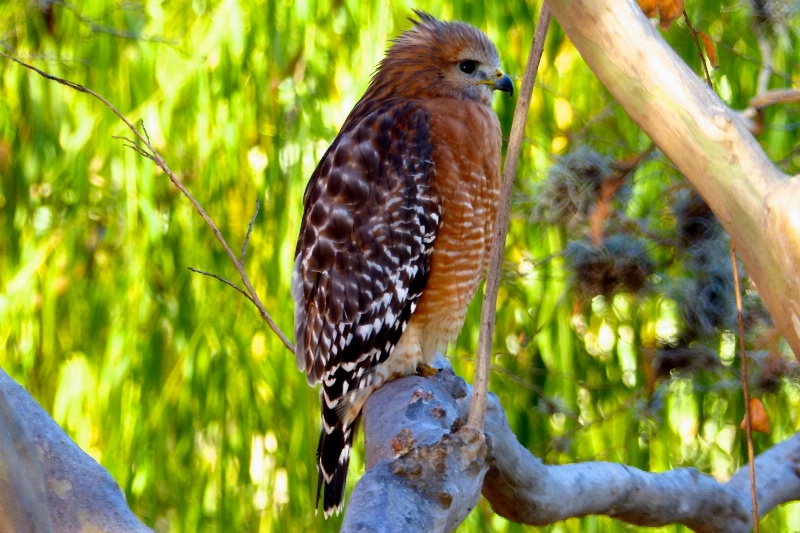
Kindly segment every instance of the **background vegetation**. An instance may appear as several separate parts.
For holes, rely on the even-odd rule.
[[[246,300],[217,281],[188,272],[190,265],[232,279],[236,276],[217,242],[190,206],[152,165],[113,137],[128,133],[101,104],[0,59],[0,366],[35,396],[79,445],[111,471],[138,517],[159,531],[259,531],[336,530],[340,521],[314,517],[315,451],[318,428],[318,399],[288,353]],[[519,440],[548,462],[618,460],[653,472],[691,465],[724,480],[747,460],[739,423],[743,413],[732,332],[730,268],[726,240],[667,160],[655,152],[628,176],[612,202],[601,241],[587,241],[602,176],[648,147],[649,141],[609,97],[556,25],[552,27],[530,113],[507,252],[507,274],[500,294],[491,389],[499,395]],[[247,269],[282,331],[291,332],[290,272],[306,179],[365,87],[390,38],[408,26],[412,7],[479,26],[498,44],[506,72],[520,80],[539,2],[433,2],[224,0],[39,2],[16,1],[0,4],[0,46],[50,72],[86,85],[109,99],[133,121],[142,120],[155,144],[237,249],[241,244],[258,200],[262,203],[248,249]],[[721,61],[712,78],[724,101],[742,110],[753,95],[762,58],[754,32],[760,27],[774,47],[770,88],[796,87],[800,79],[799,18],[789,2],[771,2],[772,15],[757,24],[750,6],[738,0],[711,0],[687,5],[694,24],[714,39]],[[771,416],[772,433],[755,437],[758,452],[800,429],[800,393],[792,358],[775,336],[746,278],[749,342],[758,367],[754,382]],[[796,107],[769,108],[761,141],[770,156],[788,173],[800,170],[800,110]],[[604,532],[638,529],[592,516],[537,529],[505,522],[484,503],[467,518],[463,531]],[[449,354],[458,373],[471,380],[480,306],[472,305],[463,334]],[[787,505],[764,518],[763,531],[800,531],[800,505]],[[682,20],[664,35],[693,68],[700,69],[693,42]],[[514,101],[500,95],[495,106],[507,133]],[[363,468],[360,444],[354,451],[351,484]]]

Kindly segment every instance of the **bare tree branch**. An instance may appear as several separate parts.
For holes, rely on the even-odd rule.
[[[117,108],[101,95],[77,83],[51,75],[13,56],[0,51],[0,55],[32,71],[49,80],[71,88],[79,92],[87,94],[98,100],[113,112],[128,128],[134,135],[136,139],[122,138],[127,142],[127,146],[156,164],[168,177],[173,184],[191,203],[212,231],[234,265],[245,287],[250,300],[257,308],[262,318],[290,351],[294,351],[292,343],[276,324],[262,304],[245,271],[243,262],[238,259],[213,221],[191,193],[177,177],[150,141],[144,128],[140,132]]]
[[[414,376],[388,383],[372,395],[365,405],[364,416],[367,473],[359,481],[349,501],[342,531],[371,531],[426,530],[425,524],[436,524],[435,531],[449,531],[455,528],[453,517],[464,516],[473,508],[478,497],[477,481],[483,478],[484,466],[489,466],[481,490],[495,512],[513,521],[540,526],[575,517],[599,513],[636,525],[651,526],[679,523],[703,533],[745,533],[751,529],[748,469],[745,465],[725,484],[690,467],[659,473],[650,473],[618,463],[591,462],[563,465],[546,465],[522,446],[513,434],[497,397],[489,395],[485,424],[489,454],[466,453],[459,448],[462,430],[457,430],[467,415],[472,389],[448,368],[430,378]],[[757,456],[759,512],[763,515],[780,504],[800,499],[800,433]],[[437,365],[448,365],[440,358]],[[483,455],[487,465],[479,464]]]
[[[448,367],[431,378],[413,376],[390,382],[373,394],[364,408],[367,472],[356,486],[345,513],[342,531],[452,531],[476,505],[482,490],[495,512],[513,521],[541,525],[588,514],[605,514],[630,523],[649,526],[680,523],[704,533],[746,533],[750,527],[749,474],[744,466],[725,484],[689,468],[654,474],[616,463],[591,462],[568,465],[546,465],[517,442],[497,397],[490,394],[486,419],[487,438],[462,425],[467,416],[472,389]],[[36,518],[36,525],[47,524],[48,513],[53,527],[38,531],[78,532],[88,519],[99,531],[150,531],[132,515],[117,484],[99,464],[79,449],[26,391],[0,370],[0,449],[0,466],[10,477],[0,476],[0,519]],[[800,432],[758,456],[758,504],[761,515],[784,503],[800,499]],[[437,365],[448,365],[440,358]],[[41,454],[28,453],[39,448]]]
[[[754,135],[760,135],[764,129],[764,109],[770,106],[792,103],[800,101],[800,89],[791,89],[781,89],[769,90],[757,93],[748,103],[748,107],[739,113],[740,118],[745,122],[749,131]]]
[[[515,111],[504,167],[497,217],[482,305],[477,361],[474,380],[475,394],[467,425],[480,431],[484,428],[483,423],[488,387],[497,299],[504,260],[505,244],[510,216],[514,180],[522,144],[529,105],[550,21],[550,13],[546,3],[543,2]]]
[[[0,477],[0,531],[77,533],[83,531],[124,532],[129,533],[150,531],[131,512],[119,486],[105,469],[78,447],[22,387],[13,381],[4,371],[0,370]]]
[[[776,168],[749,132],[737,113],[728,108],[681,60],[646,19],[634,1],[598,0],[590,2],[565,0],[548,3],[555,17],[589,66],[628,113],[699,191],[730,235],[776,324],[800,361],[800,282],[800,218],[796,214],[800,202],[800,182],[791,179]]]
[[[242,247],[240,259],[241,264],[244,265],[248,243],[260,208],[260,201],[256,198],[256,207],[250,222],[248,228]]]
[[[224,278],[215,274],[204,271],[191,267],[187,267],[187,269],[194,273],[213,278],[232,288],[241,294],[247,299],[252,302],[253,301],[250,295],[243,289],[235,284]]]

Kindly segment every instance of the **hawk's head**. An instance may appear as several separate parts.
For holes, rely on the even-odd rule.
[[[438,20],[424,12],[414,11],[420,20],[412,20],[414,26],[395,39],[377,70],[369,90],[373,97],[386,98],[401,96],[411,98],[435,98],[439,97],[474,100],[490,106],[493,90],[499,90],[513,94],[512,80],[501,70],[497,48],[481,31],[463,22],[446,22]]]

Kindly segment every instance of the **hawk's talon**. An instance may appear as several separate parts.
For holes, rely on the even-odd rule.
[[[416,374],[422,377],[431,377],[436,375],[441,370],[431,366],[425,363],[420,363],[416,369]]]

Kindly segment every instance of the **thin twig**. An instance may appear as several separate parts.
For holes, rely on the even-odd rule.
[[[745,425],[750,479],[751,507],[754,532],[759,533],[758,510],[756,487],[755,459],[752,435],[752,427],[746,351],[744,341],[744,326],[739,278],[735,247],[731,240],[730,248],[736,307],[737,311],[737,321],[740,351],[741,369],[741,378],[745,409]]]
[[[709,87],[713,89],[713,88],[705,56],[702,50],[696,30],[691,23],[687,13],[684,9],[683,13],[684,19],[694,39],[700,60],[705,73],[707,83]]]
[[[492,340],[496,313],[496,304],[500,281],[506,238],[510,216],[510,211],[514,180],[520,153],[531,96],[551,17],[549,8],[546,2],[542,5],[517,104],[506,154],[499,204],[489,266],[481,312],[481,324],[473,393],[467,426],[483,432],[490,369]]]
[[[148,152],[137,142],[129,138],[120,136],[111,136],[115,139],[122,140],[124,145],[129,148],[135,151],[144,157],[151,160],[155,162],[153,156]]]
[[[67,2],[61,1],[54,1],[51,5],[58,5],[73,13],[79,22],[89,27],[91,32],[107,34],[113,36],[140,42],[146,42],[164,44],[177,48],[178,42],[161,37],[151,37],[142,35],[136,32],[127,31],[112,27],[100,24],[80,13],[78,9],[73,5]]]
[[[32,71],[49,80],[71,88],[79,92],[87,94],[98,100],[113,112],[128,128],[138,140],[126,139],[127,146],[154,162],[168,177],[173,184],[191,203],[212,231],[233,263],[243,282],[253,304],[257,307],[262,318],[290,351],[294,351],[293,345],[278,327],[264,307],[252,286],[242,264],[237,258],[215,224],[192,194],[176,176],[146,136],[139,131],[117,108],[101,95],[77,83],[52,75],[0,50],[0,55]]]
[[[260,207],[260,201],[256,198],[256,207],[253,215],[249,224],[245,239],[244,240],[241,252],[240,262],[244,265],[247,247]]]
[[[773,65],[772,64],[772,47],[770,42],[765,33],[763,25],[756,25],[755,30],[758,47],[762,57],[756,88],[756,93],[759,94],[768,90],[769,80],[772,74]]]
[[[740,348],[741,370],[741,377],[744,401],[746,438],[750,479],[751,508],[754,532],[759,533],[757,494],[756,490],[755,461],[751,421],[751,412],[745,344],[741,293],[735,247],[732,240],[729,245],[732,264],[732,271],[737,315],[738,335]],[[713,92],[714,89],[707,66],[706,59],[698,39],[697,32],[691,24],[685,9],[683,13],[687,25],[691,32],[704,70],[707,84]]]
[[[245,298],[254,303],[250,295],[243,289],[230,281],[215,274],[204,271],[191,267],[187,267],[191,272],[206,276],[216,279],[224,284],[229,286],[243,295]]]

